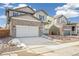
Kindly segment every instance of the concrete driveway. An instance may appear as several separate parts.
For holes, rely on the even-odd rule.
[[[51,40],[41,37],[29,37],[25,38],[18,38],[20,41],[28,45],[48,45],[52,44]]]
[[[57,44],[52,44],[54,43],[50,40],[42,37],[32,37],[30,38],[18,38],[20,41],[27,45],[27,51],[34,52],[40,54],[41,53],[45,53],[51,51],[58,50],[56,49],[61,49],[73,46],[78,45],[79,45],[79,41],[69,43]]]
[[[42,47],[48,45],[53,45],[51,44],[55,45],[57,44],[52,43],[52,41],[48,39],[41,37],[28,37],[26,38],[16,38],[18,39],[23,43],[27,45],[29,48]]]
[[[61,56],[66,55],[77,55],[75,54],[79,52],[79,46],[76,45],[79,45],[79,41],[72,42],[59,44],[52,44],[54,43],[50,40],[42,37],[29,37],[31,38],[27,37],[29,38],[16,38],[18,39],[23,43],[27,45],[27,48],[23,50],[14,52],[12,52],[18,55],[21,54],[19,55],[24,55],[21,53],[25,53],[23,54],[25,55],[29,54],[25,52],[34,53],[37,55],[44,55],[42,56],[49,55],[57,55],[55,56],[59,55],[63,55]],[[67,51],[68,51],[68,52],[67,53]],[[30,55],[31,55],[31,54],[30,53]]]

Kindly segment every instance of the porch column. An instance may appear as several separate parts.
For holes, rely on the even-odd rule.
[[[60,35],[64,35],[63,31],[64,33],[63,28],[63,27],[64,26],[60,27]]]

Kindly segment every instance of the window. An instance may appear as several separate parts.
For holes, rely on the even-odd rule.
[[[57,19],[57,23],[60,24],[61,22],[60,23],[60,19],[61,18]]]
[[[13,12],[13,16],[17,16],[25,14],[26,13],[18,12]]]
[[[61,23],[63,23],[63,24],[67,22],[65,18],[63,16],[61,19]]]
[[[70,31],[69,30],[65,30],[64,33],[64,35],[70,35]]]
[[[75,31],[75,26],[72,26],[72,31]]]
[[[39,19],[43,21],[44,20],[44,16],[39,15]]]
[[[18,12],[13,12],[13,16],[18,16]]]
[[[79,34],[79,30],[77,30],[78,35]]]

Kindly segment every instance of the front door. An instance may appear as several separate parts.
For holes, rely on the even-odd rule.
[[[74,35],[76,35],[76,27],[74,26],[72,26],[72,30],[71,34]]]

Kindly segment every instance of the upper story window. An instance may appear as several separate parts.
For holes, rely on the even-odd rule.
[[[44,20],[44,16],[40,15],[39,14],[39,19],[43,21]]]
[[[25,14],[26,13],[18,12],[13,12],[13,16],[17,16]]]
[[[66,23],[66,20],[63,16],[61,19],[61,23]]]
[[[62,23],[61,22],[60,18],[58,19],[56,19],[58,24]]]
[[[18,12],[13,12],[13,16],[18,16],[19,15]]]
[[[66,24],[66,19],[64,18],[59,18],[57,21],[58,24]]]

